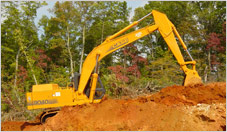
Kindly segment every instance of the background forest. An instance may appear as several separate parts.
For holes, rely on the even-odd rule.
[[[108,2],[82,2],[76,1],[56,2],[53,8],[48,11],[54,16],[50,18],[44,15],[39,21],[38,28],[33,21],[37,15],[37,9],[43,6],[47,6],[46,2],[32,2],[1,2],[1,15],[5,18],[1,23],[1,112],[2,120],[15,118],[24,120],[32,118],[39,110],[30,111],[26,110],[25,95],[26,91],[31,91],[32,85],[47,83],[56,83],[64,87],[70,82],[70,78],[74,72],[80,72],[82,63],[91,50],[100,44],[109,36],[122,29],[133,21],[137,20],[155,9],[166,14],[175,26],[186,44],[192,56],[197,62],[197,70],[204,83],[219,81],[226,81],[226,1],[191,2],[181,1],[174,2],[162,1],[149,2],[143,7],[135,8],[132,20],[129,20],[129,15],[132,10],[127,6],[127,2],[114,1]],[[164,41],[159,32],[155,32],[109,55],[102,60],[100,64],[100,76],[106,90],[106,94],[111,97],[132,96],[154,92],[159,90],[164,87],[174,85],[181,85],[184,78],[184,74],[173,55]],[[136,27],[126,33],[148,25],[154,22],[152,16],[142,22]],[[189,60],[189,58],[181,47],[185,60]],[[38,29],[42,29],[44,34],[38,35]]]

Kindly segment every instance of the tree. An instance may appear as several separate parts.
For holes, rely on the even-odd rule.
[[[1,23],[2,29],[1,31],[2,35],[1,39],[2,41],[1,49],[2,47],[2,64],[1,62],[2,70],[2,83],[3,81],[2,89],[2,93],[5,97],[3,101],[4,101],[3,105],[9,101],[10,107],[16,110],[23,106],[25,100],[25,96],[24,92],[29,90],[33,84],[37,84],[39,80],[37,78],[37,73],[33,65],[34,61],[32,58],[34,50],[39,42],[38,38],[37,29],[34,23],[34,19],[36,15],[36,10],[44,4],[40,2],[2,2],[3,6],[2,5],[3,17],[6,19]]]
[[[129,24],[128,16],[129,14],[130,8],[127,7],[127,3],[125,2],[107,2],[101,1],[103,2],[96,2],[98,3],[94,6],[96,13],[93,14],[93,20],[94,20],[90,29],[87,34],[88,35],[86,45],[85,53],[88,54],[92,50],[94,46],[98,46],[100,44],[109,36],[119,31]],[[111,65],[113,65],[113,56],[119,57],[122,58],[123,54],[121,49],[105,57],[101,63],[103,67],[107,67]],[[117,61],[122,60],[121,58]]]
[[[79,73],[81,73],[83,60],[84,54],[84,50],[86,38],[86,28],[90,28],[89,27],[91,21],[91,17],[92,13],[94,13],[93,7],[95,3],[96,2],[90,2],[76,1],[74,3],[76,9],[77,7],[77,19],[78,25],[80,25],[78,29],[81,33],[82,31],[81,39],[82,37],[82,45],[81,49],[80,64]]]
[[[74,25],[74,20],[76,17],[75,11],[76,11],[74,7],[72,2],[67,2],[59,3],[61,2],[56,2],[55,7],[53,10],[53,11],[56,16],[56,18],[53,18],[53,22],[59,24],[58,26],[60,30],[58,37],[60,37],[62,40],[66,45],[69,57],[70,63],[70,73],[73,78],[74,75],[73,58],[72,56],[71,49],[72,41],[71,43],[70,39],[74,31],[75,34],[76,30],[76,27]]]
[[[206,64],[204,72],[204,80],[205,82],[211,80],[211,78],[209,80],[209,76],[211,77],[211,71],[213,68],[212,63],[211,65],[212,59],[212,57],[216,51],[212,48],[209,47],[212,45],[208,44],[211,42],[211,38],[213,39],[216,37],[213,35],[222,33],[223,29],[223,26],[222,26],[226,20],[225,18],[226,14],[226,2],[222,1],[214,1],[204,2],[200,1],[202,2],[192,2],[193,6],[193,12],[198,15],[197,16],[196,19],[198,23],[198,30],[203,31],[198,35],[202,37],[198,43],[202,43],[200,50],[204,51],[197,57],[208,58],[200,62],[203,64],[206,62],[205,64]],[[224,57],[225,59],[225,54],[224,56],[220,56],[220,59]],[[216,72],[217,74],[219,73],[217,72]],[[205,55],[204,53],[205,50]]]
[[[128,61],[130,65],[126,67],[123,67],[119,65],[113,66],[108,67],[108,70],[109,69],[115,74],[117,79],[122,80],[124,82],[128,83],[130,81],[136,81],[137,78],[140,78],[141,74],[140,69],[142,69],[144,66],[144,64],[147,64],[147,60],[143,57],[138,55],[141,53],[138,51],[137,47],[131,44],[130,45],[124,48],[123,53],[128,59]],[[132,80],[128,79],[131,78],[128,76],[133,76],[134,79]],[[126,74],[127,72],[127,76]]]

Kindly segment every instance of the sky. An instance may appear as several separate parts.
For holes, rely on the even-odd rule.
[[[41,19],[43,15],[46,15],[49,19],[52,15],[49,13],[48,9],[54,8],[53,7],[56,1],[47,1],[45,2],[49,4],[46,6],[44,6],[38,9],[37,12],[37,17],[35,19],[35,23],[38,28],[38,23],[40,19]],[[133,17],[134,13],[134,9],[140,7],[142,7],[149,2],[145,1],[145,0],[136,1],[138,0],[131,0],[129,1],[125,1],[127,2],[127,6],[132,8],[131,12],[130,13],[129,19],[131,19]],[[42,29],[40,27],[38,32],[39,36],[43,33]]]

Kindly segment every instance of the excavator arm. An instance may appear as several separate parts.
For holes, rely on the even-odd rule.
[[[160,32],[165,41],[177,60],[182,69],[186,75],[186,77],[184,83],[185,86],[193,84],[196,84],[201,83],[201,79],[195,69],[195,65],[196,63],[193,59],[188,51],[186,46],[182,40],[174,25],[172,24],[165,14],[159,12],[155,10],[153,10],[153,11],[144,17],[139,20],[134,22],[120,31],[113,35],[107,38],[103,43],[92,50],[89,54],[85,60],[83,64],[78,90],[78,95],[83,94],[85,88],[91,75],[95,67],[95,71],[96,75],[93,76],[96,78],[97,76],[97,72],[98,62],[102,60],[105,56],[131,43],[157,30]],[[129,29],[135,26],[136,25],[151,14],[153,15],[155,23],[154,25],[150,25],[122,36],[121,37],[117,37]],[[186,51],[192,60],[193,61],[185,62],[175,38],[175,34],[179,40],[183,47]],[[186,64],[192,64],[193,68],[191,69],[187,68]],[[93,82],[96,84],[93,84],[92,83],[92,87],[97,84],[94,82],[98,80],[96,79],[92,78],[94,79]],[[93,90],[95,89],[94,87]]]
[[[74,83],[73,87],[69,86],[65,87],[59,87],[58,84],[51,84],[33,85],[32,92],[28,92],[26,95],[27,105],[27,109],[51,108],[55,108],[64,106],[68,106],[81,105],[87,103],[99,103],[101,100],[105,92],[100,79],[98,79],[98,63],[107,55],[135,41],[157,30],[160,32],[165,41],[177,60],[181,68],[184,72],[186,76],[184,83],[185,86],[195,84],[201,83],[201,79],[198,74],[195,68],[196,63],[191,56],[177,31],[175,27],[169,20],[166,15],[154,10],[144,17],[139,20],[134,22],[120,31],[109,37],[100,45],[93,49],[89,54],[85,60],[83,64],[81,75],[75,74],[74,79]],[[139,23],[141,21],[151,15],[153,15],[155,23],[154,25],[150,25],[127,34],[123,35],[122,34]],[[41,122],[45,122],[46,118],[52,116],[56,114],[58,110],[56,109],[49,109],[40,114],[40,118]],[[191,59],[191,61],[185,62],[175,38],[176,36],[186,52],[187,52]],[[96,84],[99,81],[101,88],[96,88]],[[192,65],[192,69],[187,68],[188,63]],[[98,95],[101,93],[101,96]]]

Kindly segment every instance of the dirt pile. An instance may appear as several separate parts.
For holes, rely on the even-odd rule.
[[[134,99],[109,99],[105,98],[100,104],[88,104],[80,106],[70,107],[63,107],[57,115],[47,120],[47,121],[44,125],[28,122],[3,122],[1,127],[3,131],[15,130],[36,131],[42,130],[43,131],[62,131],[60,130],[66,131],[87,130],[100,131],[105,130],[118,131],[120,130],[127,131],[131,130],[136,131],[150,131],[154,130],[171,131],[171,130],[186,131],[192,130],[197,131],[207,131],[226,130],[226,83],[214,83],[203,86],[201,85],[193,87],[174,86],[163,88],[160,92],[147,96]]]
[[[195,105],[201,103],[209,104],[214,103],[225,103],[226,101],[226,83],[211,83],[207,85],[197,85],[193,87],[187,86],[189,87],[179,86],[173,86],[164,88],[159,92],[149,97],[146,97],[145,100],[151,100],[157,103],[160,103],[168,105],[182,104],[183,105]]]

